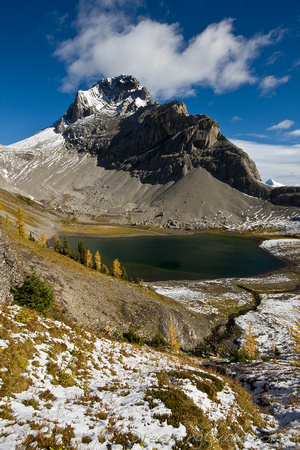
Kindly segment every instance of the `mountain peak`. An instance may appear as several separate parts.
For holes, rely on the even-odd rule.
[[[276,180],[271,179],[268,179],[265,183],[267,185],[274,187],[281,187],[285,186],[285,185],[275,181]]]
[[[111,117],[116,116],[125,116],[133,114],[137,109],[154,103],[148,91],[137,79],[130,75],[121,75],[116,77],[101,79],[88,90],[79,90],[74,101],[67,110],[63,117],[65,123],[70,124],[75,122],[80,119],[99,113],[104,114]]]

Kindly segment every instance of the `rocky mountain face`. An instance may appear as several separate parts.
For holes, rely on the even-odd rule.
[[[99,113],[103,116],[107,116],[106,119],[111,116],[123,117],[135,113],[138,108],[152,104],[153,101],[147,89],[140,84],[134,77],[122,75],[114,78],[102,79],[95,83],[91,89],[87,91],[78,91],[75,99],[61,119],[58,123],[72,124],[83,118]]]
[[[251,209],[254,215],[266,204],[269,213],[275,204],[279,207],[300,207],[300,187],[275,187],[262,183],[255,164],[243,150],[235,146],[222,135],[215,120],[204,115],[189,115],[184,104],[178,101],[162,104],[153,101],[148,91],[134,77],[122,75],[114,78],[100,80],[89,91],[79,91],[74,101],[65,113],[53,126],[22,142],[0,149],[0,172],[4,188],[24,193],[73,214],[126,214],[131,221],[164,225],[175,220],[181,223],[194,221],[217,226],[229,221],[244,220],[245,210]],[[216,213],[223,219],[216,222]]]
[[[170,181],[178,181],[189,172],[198,167],[204,168],[214,177],[234,188],[251,196],[270,200],[273,204],[294,204],[290,194],[296,194],[298,190],[284,189],[277,191],[262,182],[255,164],[244,151],[235,146],[222,135],[215,120],[204,115],[189,115],[185,105],[178,101],[162,104],[154,103],[149,94],[134,78],[121,76],[114,79],[101,80],[88,92],[79,91],[75,100],[62,118],[68,125],[63,132],[67,148],[75,149],[79,152],[86,151],[98,158],[98,163],[108,170],[112,169],[128,171],[145,183],[155,184],[159,183],[164,184]],[[90,117],[90,121],[80,121],[85,117]]]

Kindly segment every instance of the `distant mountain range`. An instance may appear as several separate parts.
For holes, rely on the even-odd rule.
[[[62,213],[77,216],[121,215],[124,220],[161,226],[189,227],[230,226],[263,213],[294,215],[300,205],[300,187],[280,186],[271,179],[263,184],[255,164],[246,153],[225,138],[215,120],[204,115],[189,115],[184,104],[178,101],[162,104],[153,101],[148,91],[132,76],[122,75],[118,77],[99,80],[90,90],[78,92],[74,101],[62,117],[52,126],[25,140],[9,146],[0,146],[0,176],[1,186],[9,191],[22,193],[55,208]]]

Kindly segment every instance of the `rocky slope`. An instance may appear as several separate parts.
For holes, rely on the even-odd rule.
[[[204,115],[189,115],[184,104],[178,101],[162,104],[153,102],[148,92],[133,76],[123,76],[99,81],[89,91],[79,91],[74,101],[63,116],[54,125],[21,142],[0,149],[0,177],[3,188],[25,194],[56,208],[62,212],[78,216],[82,215],[121,214],[133,222],[169,226],[187,226],[198,227],[235,225],[258,214],[263,209],[272,214],[289,218],[297,214],[297,208],[300,204],[300,187],[273,187],[262,183],[255,164],[246,153],[228,141],[222,134],[215,120]]]
[[[167,336],[170,324],[173,323],[176,328],[181,347],[186,350],[193,348],[200,341],[209,334],[211,326],[210,318],[205,315],[192,313],[178,302],[164,297],[157,294],[151,289],[98,273],[94,270],[88,269],[82,265],[39,244],[23,240],[17,240],[0,229],[0,304],[12,302],[11,287],[16,283],[21,284],[25,275],[35,270],[41,278],[50,285],[60,306],[69,318],[91,329],[98,331],[109,330],[110,335],[121,336],[133,326],[137,334],[150,341],[159,331],[163,336]]]

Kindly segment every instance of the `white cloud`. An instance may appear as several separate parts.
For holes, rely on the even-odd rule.
[[[282,121],[276,125],[274,125],[268,128],[268,130],[279,130],[288,129],[292,126],[294,125],[294,121],[286,119]]]
[[[264,95],[268,95],[274,93],[275,89],[279,86],[288,82],[290,78],[289,76],[285,76],[280,78],[271,75],[264,78],[260,81],[260,87]]]
[[[299,135],[300,137],[300,129],[296,129],[298,130],[295,130],[291,132],[288,133],[289,135],[298,137]]]
[[[102,77],[115,76],[122,73],[134,75],[145,85],[156,99],[168,99],[178,95],[193,95],[196,86],[210,87],[217,93],[236,89],[244,84],[253,84],[258,82],[252,67],[253,62],[258,56],[263,47],[271,45],[278,37],[275,30],[265,34],[258,34],[248,39],[242,36],[234,34],[233,19],[229,18],[210,25],[188,42],[185,41],[178,24],[161,23],[144,17],[132,17],[130,10],[141,3],[137,0],[107,0],[103,1],[81,0],[76,24],[77,28],[77,37],[61,42],[54,55],[66,64],[67,75],[63,81],[63,91],[74,91],[82,80],[88,82]],[[265,79],[265,86],[272,82]]]
[[[243,119],[238,116],[233,116],[231,120],[231,122],[235,123],[236,122],[243,120]]]
[[[244,150],[255,162],[260,173],[263,182],[273,178],[276,181],[286,185],[300,185],[300,145],[276,145],[262,144],[255,142],[231,139],[233,143]]]

